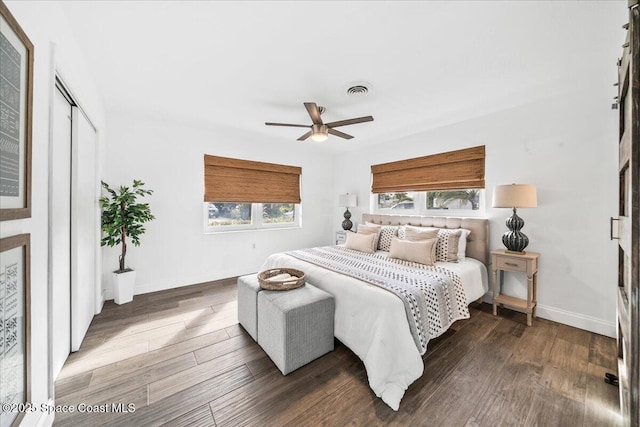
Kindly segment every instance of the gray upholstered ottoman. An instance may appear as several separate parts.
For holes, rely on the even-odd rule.
[[[258,293],[258,342],[280,370],[285,375],[334,349],[334,313],[335,305],[333,297],[329,294],[311,285],[307,284],[299,288],[287,291],[272,291],[264,290]]]
[[[250,275],[242,276],[237,279],[237,302],[238,318],[239,322],[254,340],[258,342],[258,331],[257,324],[258,320],[257,307],[257,300],[258,294],[261,290],[256,273]]]

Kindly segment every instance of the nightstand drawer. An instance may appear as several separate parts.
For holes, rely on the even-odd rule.
[[[527,261],[524,259],[520,259],[504,257],[499,256],[497,259],[497,268],[503,270],[516,271],[520,271],[527,272]]]

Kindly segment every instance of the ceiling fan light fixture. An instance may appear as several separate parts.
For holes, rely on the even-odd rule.
[[[311,139],[316,142],[323,142],[327,140],[328,138],[328,129],[326,125],[322,124],[323,125],[315,124],[313,125],[312,126],[312,132]]]
[[[277,126],[298,127],[310,129],[296,140],[300,141],[304,141],[310,138],[316,142],[322,142],[327,140],[329,133],[335,136],[348,140],[353,139],[353,136],[336,129],[338,127],[373,121],[373,116],[367,116],[343,120],[333,121],[325,124],[320,115],[325,111],[324,107],[319,106],[313,102],[305,102],[304,105],[312,121],[312,125],[266,122],[265,125],[270,126]]]

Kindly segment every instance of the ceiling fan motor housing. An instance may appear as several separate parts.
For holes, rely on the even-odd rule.
[[[328,130],[327,125],[323,124],[313,124],[312,126],[312,130],[314,134],[317,133],[327,134],[328,132]]]

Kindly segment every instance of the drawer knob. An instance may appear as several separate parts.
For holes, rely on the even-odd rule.
[[[518,264],[513,263],[505,262],[506,265],[514,267],[518,267]]]

